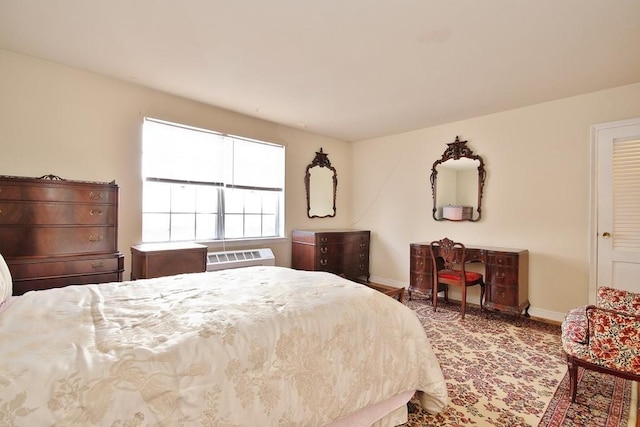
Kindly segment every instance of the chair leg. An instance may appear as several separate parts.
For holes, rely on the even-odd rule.
[[[461,309],[462,313],[462,319],[466,318],[465,317],[466,303],[466,293],[467,287],[463,285],[461,288],[462,290],[462,305]]]
[[[482,311],[484,311],[484,301],[485,289],[485,285],[484,283],[480,283],[481,290],[480,301],[480,306]]]
[[[568,367],[570,387],[570,391],[571,399],[572,403],[575,403],[576,399],[577,391],[577,385],[578,369],[577,365],[573,364],[569,359],[567,361]]]
[[[433,283],[432,290],[432,299],[433,311],[436,312],[437,305],[438,285],[437,281]]]

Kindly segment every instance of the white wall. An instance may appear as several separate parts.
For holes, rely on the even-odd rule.
[[[531,315],[560,320],[569,308],[588,303],[589,219],[590,128],[592,124],[640,117],[640,84],[622,87],[382,138],[353,143],[353,227],[372,229],[372,277],[384,283],[409,285],[409,244],[447,237],[470,244],[529,249],[530,253],[529,298],[532,305]],[[483,156],[487,173],[481,222],[436,222],[431,218],[432,200],[429,179],[431,167],[458,134],[476,154]],[[479,292],[474,289],[469,301],[478,301]]]
[[[143,117],[147,116],[286,145],[286,225],[287,237],[293,228],[335,228],[348,226],[351,218],[350,190],[351,186],[351,148],[348,143],[260,120],[91,73],[0,50],[0,175],[33,176],[53,174],[72,180],[107,181],[115,180],[120,188],[119,227],[119,250],[125,254],[125,278],[129,278],[131,246],[141,242],[141,129]],[[321,146],[338,172],[337,216],[333,218],[307,219],[304,181],[305,169]],[[265,244],[274,250],[277,265],[290,266],[290,241]]]

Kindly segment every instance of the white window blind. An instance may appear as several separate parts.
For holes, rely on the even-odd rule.
[[[284,184],[284,147],[279,145],[153,119],[145,118],[143,129],[142,165],[143,175],[143,242],[178,241],[206,241],[268,237],[281,237],[283,228]]]
[[[613,145],[613,244],[614,249],[640,250],[640,139],[630,141],[616,141]]]

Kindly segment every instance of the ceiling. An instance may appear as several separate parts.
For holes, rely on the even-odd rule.
[[[256,117],[351,142],[408,131],[604,89],[640,82],[640,0],[268,0],[0,0],[0,48],[102,74]]]

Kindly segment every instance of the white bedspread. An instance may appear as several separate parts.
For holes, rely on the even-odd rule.
[[[319,426],[406,390],[422,390],[421,403],[432,412],[440,412],[448,401],[443,375],[421,324],[411,310],[386,295],[327,273],[298,271],[277,267],[250,267],[239,269],[119,283],[77,286],[26,293],[0,314],[0,425],[39,426],[97,425],[112,426],[164,425],[231,426]]]

